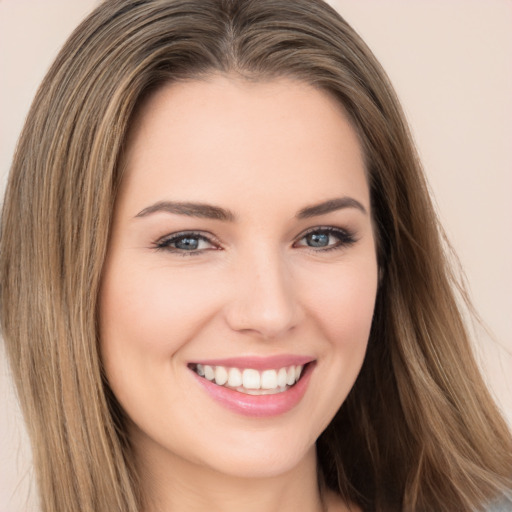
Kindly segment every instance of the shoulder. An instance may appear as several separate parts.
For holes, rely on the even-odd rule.
[[[512,492],[510,495],[508,494],[502,498],[495,501],[493,503],[483,510],[483,512],[512,512]]]

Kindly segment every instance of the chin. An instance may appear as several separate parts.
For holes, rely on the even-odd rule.
[[[204,461],[205,465],[218,472],[230,476],[250,479],[275,478],[290,472],[299,467],[304,467],[303,463],[309,458],[316,467],[316,446],[314,442],[291,438],[288,433],[281,434],[272,439],[267,436],[259,436],[255,433],[251,432],[248,437],[254,436],[252,441],[239,444],[233,443],[218,445],[230,447],[220,453],[210,453],[208,459]]]

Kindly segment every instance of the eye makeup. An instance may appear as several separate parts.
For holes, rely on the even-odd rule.
[[[153,245],[156,250],[161,251],[166,251],[186,256],[200,254],[206,251],[216,250],[220,250],[220,245],[211,234],[206,234],[202,232],[190,231],[183,231],[169,235],[168,235],[156,241]]]
[[[293,247],[306,247],[318,251],[329,251],[341,248],[345,248],[351,246],[357,241],[353,232],[346,229],[343,229],[331,226],[327,226],[323,227],[316,227],[309,230],[303,234],[299,241],[306,240],[306,244],[295,243]]]
[[[159,251],[164,251],[185,256],[189,256],[201,254],[207,251],[218,250],[223,249],[215,237],[209,233],[194,231],[182,231],[177,233],[171,234],[157,240],[152,246]],[[322,226],[312,228],[300,235],[292,247],[295,248],[304,248],[317,252],[325,252],[349,247],[357,242],[355,235],[352,231],[332,226]]]

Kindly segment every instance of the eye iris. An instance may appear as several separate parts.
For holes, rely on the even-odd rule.
[[[175,242],[175,244],[176,248],[180,249],[189,250],[194,250],[198,248],[199,242],[198,238],[190,237],[183,237],[179,239]]]
[[[309,246],[314,247],[324,247],[328,245],[329,243],[329,234],[325,233],[312,233],[308,235],[307,236],[307,242]]]

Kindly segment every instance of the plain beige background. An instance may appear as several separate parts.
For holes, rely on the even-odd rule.
[[[477,350],[488,380],[512,425],[512,201],[512,0],[332,0],[331,2],[362,36],[378,57],[394,83],[412,127],[441,218],[466,271],[475,305],[492,333],[492,337],[480,328],[476,328]],[[97,0],[0,0],[0,183],[3,188],[17,137],[37,86],[62,43],[83,16],[97,4]],[[0,350],[0,512],[37,511],[30,472],[30,451],[2,352]]]

